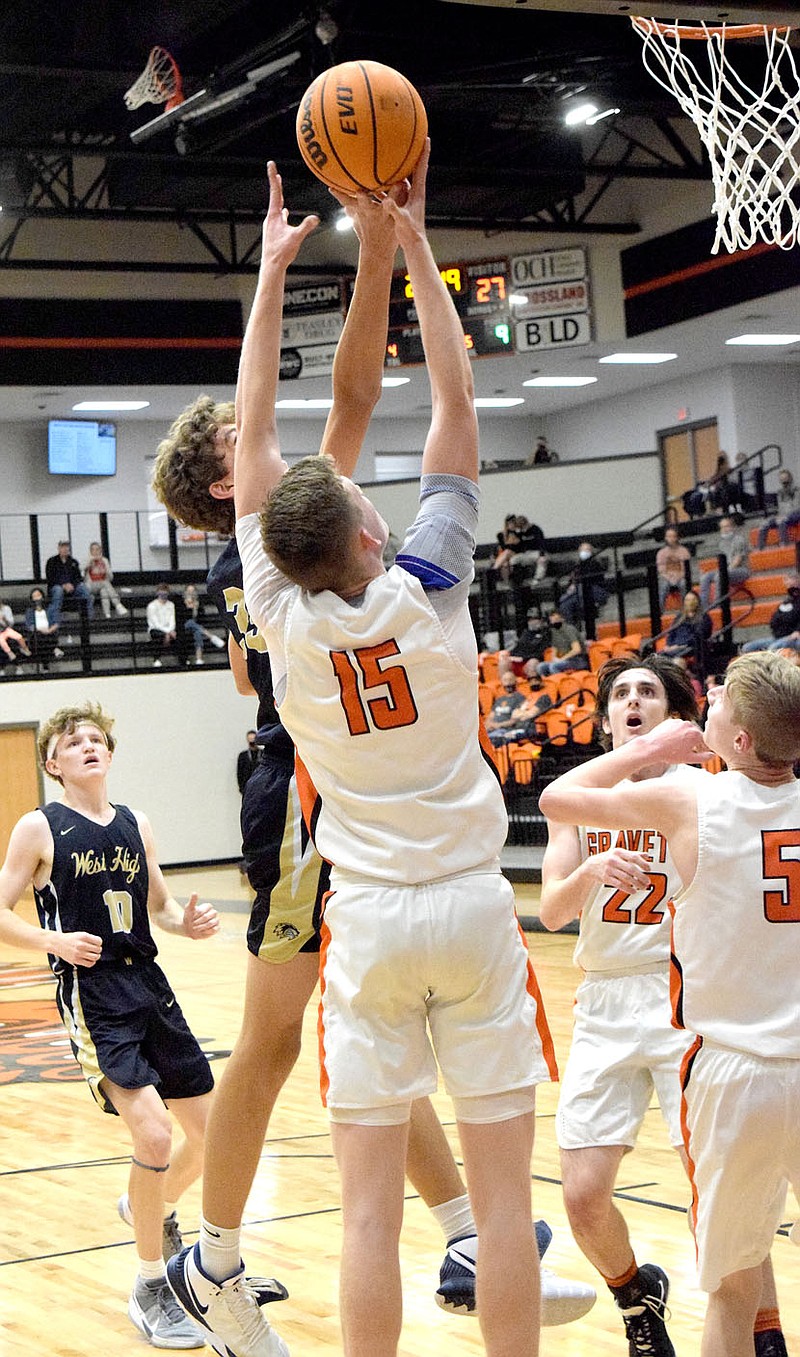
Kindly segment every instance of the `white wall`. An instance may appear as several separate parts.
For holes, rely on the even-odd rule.
[[[61,707],[96,700],[115,718],[114,734],[118,742],[109,782],[110,798],[144,811],[152,823],[161,865],[238,857],[240,848],[239,816],[240,800],[236,779],[236,759],[256,718],[256,700],[237,695],[229,671],[188,673],[38,681],[5,685],[0,719],[5,726],[21,722],[42,722]],[[46,800],[58,799],[62,793],[57,783],[45,776]]]

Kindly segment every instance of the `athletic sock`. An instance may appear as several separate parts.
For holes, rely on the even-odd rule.
[[[452,1200],[430,1208],[432,1214],[442,1229],[445,1239],[448,1244],[454,1240],[477,1234],[476,1228],[468,1195],[464,1194]]]
[[[211,1224],[202,1216],[199,1236],[200,1260],[203,1272],[214,1281],[221,1282],[236,1274],[241,1269],[240,1236],[240,1228],[225,1228]]]
[[[143,1281],[150,1282],[162,1282],[166,1280],[165,1266],[163,1258],[159,1257],[157,1260],[150,1261],[141,1259],[138,1260],[138,1275]]]

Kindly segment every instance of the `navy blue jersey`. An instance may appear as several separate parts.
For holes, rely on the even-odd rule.
[[[246,658],[248,677],[258,697],[257,727],[260,738],[273,727],[280,726],[274,700],[271,669],[265,640],[249,616],[244,599],[242,567],[236,540],[232,539],[212,568],[207,577],[206,586],[209,596],[215,604],[224,625]],[[285,736],[288,746],[292,742]]]
[[[151,934],[147,906],[149,878],[144,845],[133,811],[124,806],[116,806],[114,819],[104,827],[60,802],[51,802],[40,808],[51,828],[54,845],[53,864],[50,879],[43,888],[34,891],[41,926],[48,931],[93,933],[103,939],[99,965],[127,958],[154,958],[158,950]],[[56,975],[69,967],[61,958],[50,956],[50,964]]]

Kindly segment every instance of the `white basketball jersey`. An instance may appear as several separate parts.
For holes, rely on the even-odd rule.
[[[489,745],[480,728],[477,692],[477,648],[467,606],[461,609],[447,636],[418,579],[397,566],[370,582],[361,601],[354,606],[328,591],[314,595],[298,589],[285,614],[281,641],[286,657],[287,683],[279,715],[297,747],[309,778],[297,772],[306,814],[320,854],[342,869],[409,885],[472,870],[497,859],[508,831],[505,808]]]
[[[683,1026],[720,1045],[764,1057],[800,1058],[800,783],[795,781],[775,787],[761,786],[739,772],[725,772],[698,783],[698,867],[693,881],[675,897],[673,994],[676,1014]]]
[[[579,831],[582,860],[616,847],[641,852],[649,861],[650,886],[633,894],[600,884],[584,906],[580,916],[579,937],[574,956],[575,963],[586,971],[637,971],[663,962],[665,969],[669,964],[671,920],[667,903],[682,885],[666,841],[655,830],[631,830],[613,831],[581,827]],[[709,774],[694,765],[677,765],[669,768],[658,781],[684,784],[710,780]]]

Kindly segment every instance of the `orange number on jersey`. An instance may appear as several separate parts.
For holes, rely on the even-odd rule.
[[[662,910],[657,910],[664,900],[667,890],[667,877],[663,874],[649,874],[650,886],[644,899],[640,903],[632,916],[631,908],[625,908],[625,902],[630,899],[630,893],[619,890],[614,892],[603,907],[602,918],[604,922],[624,924],[658,925],[662,922],[664,915]]]
[[[800,922],[800,860],[796,857],[784,856],[784,849],[800,849],[800,830],[762,831],[762,854],[763,874],[766,879],[779,879],[785,884],[778,890],[764,890],[764,914],[767,921],[776,923],[789,922]]]
[[[353,650],[356,665],[347,651],[330,652],[331,661],[339,683],[341,699],[351,736],[365,734],[370,730],[370,718],[375,729],[383,730],[412,725],[417,720],[418,714],[405,669],[398,664],[381,669],[380,661],[401,653],[395,641],[391,640],[380,645]],[[388,690],[387,695],[364,698],[361,693],[384,685]]]

